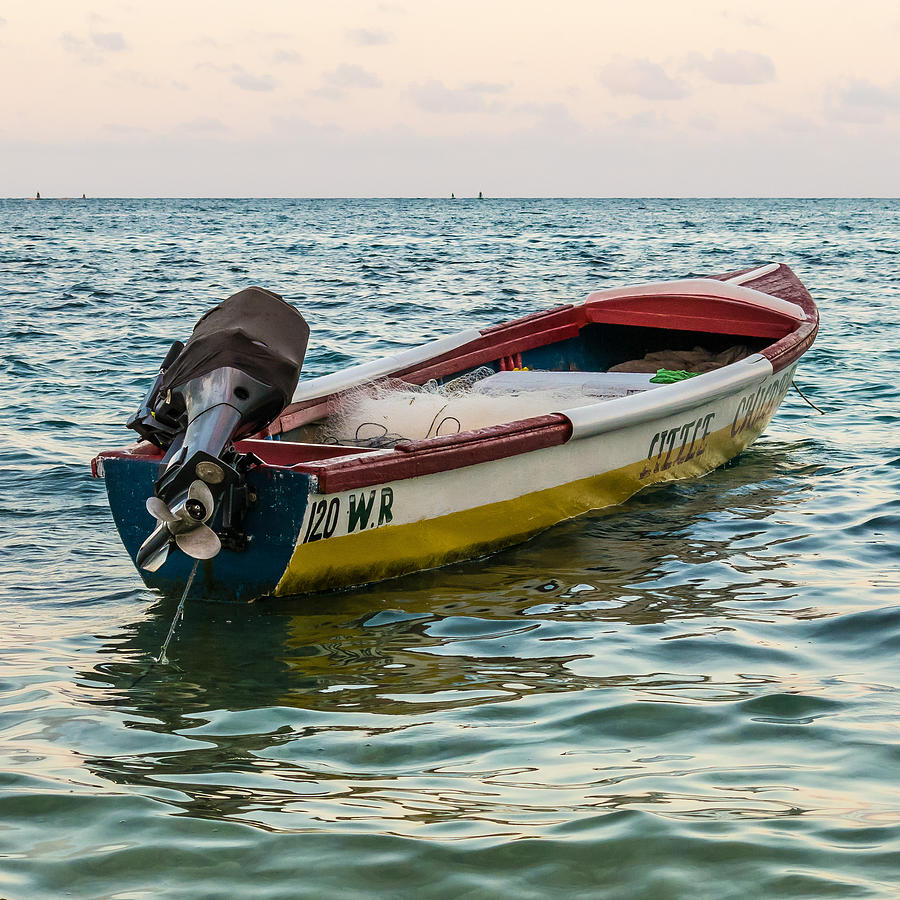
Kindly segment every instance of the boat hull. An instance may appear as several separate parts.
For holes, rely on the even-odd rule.
[[[483,556],[522,542],[560,522],[620,503],[649,485],[703,475],[738,455],[763,432],[790,386],[795,365],[777,373],[763,372],[722,396],[680,405],[632,424],[569,440],[565,443],[443,471],[326,493],[319,490],[317,478],[291,468],[265,467],[250,472],[250,485],[258,498],[245,519],[247,545],[241,550],[224,548],[214,559],[201,561],[191,593],[211,599],[241,600],[329,591],[374,582]],[[103,459],[101,466],[121,539],[133,560],[152,520],[142,507],[157,475],[158,463],[145,457],[125,455]],[[175,552],[157,572],[139,571],[147,585],[171,594],[181,592],[194,561]]]
[[[764,431],[790,386],[797,363],[815,340],[820,317],[811,296],[788,266],[776,263],[717,276],[604,290],[590,294],[581,304],[560,306],[481,330],[473,329],[304,382],[281,414],[255,438],[237,442],[252,500],[242,520],[223,527],[221,508],[208,523],[224,540],[216,557],[200,562],[191,595],[225,600],[313,593],[361,585],[488,554],[523,541],[560,522],[620,503],[649,485],[703,475],[738,455]],[[532,417],[513,420],[509,408],[487,427],[459,424],[459,433],[433,436],[431,427],[385,427],[388,434],[414,435],[382,448],[326,442],[316,429],[339,414],[349,391],[398,380],[411,388],[434,381],[441,384],[485,368],[504,378],[511,396],[522,392],[519,372],[528,369],[547,383],[568,383],[576,372],[586,379],[571,408],[541,414],[548,406],[525,404]],[[144,507],[159,474],[163,452],[147,443],[101,454],[94,462],[95,474],[105,477],[115,523],[132,560],[155,522]],[[699,375],[671,383],[612,389],[623,373],[656,372],[660,353],[669,360],[688,352]],[[139,570],[147,585],[172,593],[182,592],[194,562],[175,550],[156,572]],[[593,395],[586,381],[606,391]]]

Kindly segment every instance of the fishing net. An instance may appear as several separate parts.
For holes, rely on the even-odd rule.
[[[444,384],[431,381],[419,387],[397,379],[386,379],[348,390],[341,397],[334,412],[326,419],[320,429],[318,438],[323,443],[373,447],[391,447],[401,441],[443,436],[523,419],[623,395],[623,389],[614,386],[603,390],[580,383],[577,378],[552,386],[555,377],[570,373],[549,373],[550,379],[503,377],[541,374],[537,373],[495,373],[491,368],[483,367]]]

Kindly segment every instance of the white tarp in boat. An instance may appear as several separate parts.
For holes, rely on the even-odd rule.
[[[482,369],[443,385],[434,382],[421,386],[390,380],[351,389],[340,398],[336,410],[323,424],[320,439],[328,443],[370,446],[391,446],[401,441],[448,435],[538,416],[564,409],[590,405],[639,393],[663,385],[651,384],[649,374],[532,371],[526,370],[494,373],[489,369]]]

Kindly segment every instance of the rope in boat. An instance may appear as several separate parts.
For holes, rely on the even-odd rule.
[[[792,380],[792,385],[797,392],[806,403],[811,407],[822,415],[827,414],[817,406],[810,400],[806,396],[801,390],[795,381]]]
[[[390,448],[400,442],[413,439],[397,432],[390,432],[384,423],[365,421],[358,425],[353,439],[345,438],[341,440],[331,437],[325,439],[322,443],[331,445],[352,444],[362,447],[377,449]],[[456,433],[461,433],[462,427],[460,419],[453,415],[447,415],[438,421],[439,416],[446,409],[448,404],[444,404],[433,419],[424,437],[426,439],[432,436],[442,436],[442,429],[447,422],[456,422]],[[360,432],[367,428],[380,429],[382,432],[372,437],[360,437]]]

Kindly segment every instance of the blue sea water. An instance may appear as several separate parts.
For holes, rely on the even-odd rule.
[[[0,898],[563,897],[619,898],[896,897],[900,888],[900,554],[900,402],[900,201],[865,200],[158,200],[0,201],[0,319],[3,338],[0,425]],[[798,385],[826,414],[818,415],[791,392],[765,435],[732,464],[701,479],[650,489],[610,512],[582,517],[499,556],[341,594],[243,605],[190,603],[167,667],[146,670],[170,623],[176,602],[145,589],[116,537],[101,482],[90,479],[89,460],[97,451],[129,442],[124,426],[173,338],[185,338],[204,309],[248,284],[270,287],[301,308],[313,328],[305,373],[318,374],[465,327],[492,323],[572,300],[600,287],[734,269],[773,260],[790,263],[821,306],[821,335],[798,369]]]

